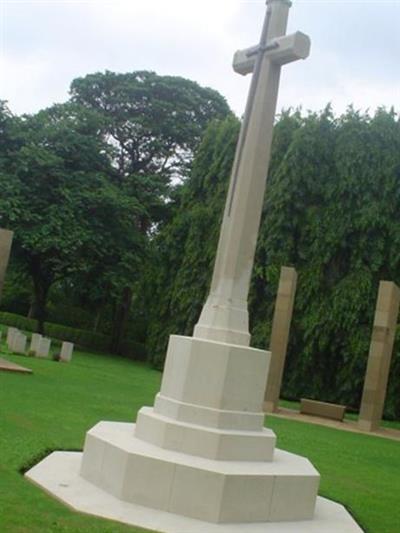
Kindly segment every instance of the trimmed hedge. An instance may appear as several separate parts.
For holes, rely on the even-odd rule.
[[[46,322],[44,326],[44,332],[46,336],[60,340],[71,342],[79,346],[95,350],[107,352],[111,343],[111,339],[109,336],[102,334]],[[27,318],[16,314],[4,312],[0,312],[0,323],[23,330],[33,332],[37,332],[38,324],[36,320]],[[125,340],[122,345],[122,355],[135,360],[146,361],[146,351],[144,345],[130,340]]]
[[[37,332],[37,321],[32,319],[27,318],[20,315],[15,314],[7,312],[0,312],[0,323],[8,326],[15,327],[19,329],[33,332]]]

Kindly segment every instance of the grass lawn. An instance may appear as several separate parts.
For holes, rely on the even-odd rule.
[[[51,361],[17,356],[6,356],[10,360],[33,369],[34,375],[22,375],[0,372],[0,531],[11,532],[138,532],[142,530],[75,513],[24,479],[20,472],[32,465],[52,450],[81,450],[86,431],[100,420],[128,421],[135,419],[137,410],[143,405],[151,405],[160,383],[161,374],[145,366],[123,359],[91,353],[75,352],[72,363],[64,364]],[[346,504],[366,531],[378,533],[396,533],[400,531],[400,444],[393,441],[280,419],[270,416],[266,424],[276,431],[280,447],[309,457],[322,475],[321,494]]]

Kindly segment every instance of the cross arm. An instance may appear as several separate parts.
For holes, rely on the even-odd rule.
[[[240,74],[245,75],[253,71],[257,54],[263,51],[272,61],[280,65],[307,58],[310,52],[311,42],[308,36],[301,32],[297,32],[292,34],[274,39],[268,43],[266,47],[261,50],[259,45],[243,50],[237,51],[234,56],[233,65],[233,69]]]

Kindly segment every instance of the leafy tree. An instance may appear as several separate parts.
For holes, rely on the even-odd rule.
[[[400,202],[398,186],[400,174],[399,121],[394,113],[380,110],[372,117],[350,110],[337,120],[328,109],[319,115],[309,115],[295,134],[281,167],[270,182],[270,193],[266,199],[265,219],[262,227],[257,262],[259,266],[258,285],[266,286],[281,264],[293,264],[299,272],[299,284],[283,391],[287,397],[297,397],[302,394],[331,401],[340,401],[356,408],[359,404],[363,384],[378,284],[383,278],[399,282],[400,272],[399,256],[396,252],[400,231],[395,215]],[[260,325],[266,309],[263,301],[253,302],[253,319]],[[391,396],[387,402],[386,415],[400,414],[400,404]],[[253,339],[262,344],[264,335],[260,334]],[[394,365],[392,375],[397,375]]]
[[[160,76],[153,72],[143,71],[121,74],[106,71],[75,79],[71,85],[72,100],[97,112],[103,117],[103,130],[106,139],[114,149],[113,159],[119,181],[136,174],[147,176],[161,175],[165,180],[173,176],[184,177],[193,155],[210,120],[227,116],[230,110],[224,98],[217,92],[209,88],[204,88],[192,81],[180,77]]]
[[[250,311],[253,345],[263,348],[268,346],[274,304],[281,265],[293,265],[300,274],[283,388],[284,397],[295,398],[305,395],[321,400],[342,402],[358,408],[363,384],[379,280],[386,279],[400,283],[400,257],[399,252],[400,226],[396,216],[400,206],[400,123],[396,113],[380,109],[372,116],[349,109],[343,116],[335,118],[329,107],[322,112],[302,116],[298,113],[284,113],[276,123],[272,158],[250,296]],[[199,315],[201,304],[206,297],[225,196],[225,189],[233,156],[237,127],[229,130],[226,121],[209,129],[194,164],[191,178],[183,185],[181,201],[172,220],[154,241],[158,261],[149,277],[147,292],[157,294],[157,305],[151,307],[149,321],[150,333],[148,342],[155,365],[162,366],[167,336],[171,333],[190,333]],[[387,416],[400,416],[399,385],[400,359],[397,349],[393,361],[385,412]]]
[[[171,180],[176,181],[186,176],[194,153],[210,120],[227,116],[230,110],[224,98],[214,90],[202,87],[192,81],[178,77],[160,76],[152,72],[143,71],[121,74],[107,72],[88,75],[74,80],[71,85],[71,96],[73,101],[97,113],[101,120],[103,137],[110,147],[110,159],[114,169],[113,178],[127,196],[137,198],[144,209],[136,222],[143,236],[149,236],[156,225],[166,218],[170,206],[165,201],[170,194]],[[118,303],[115,307],[112,350],[119,351],[131,305],[134,285],[138,283],[141,273],[140,269],[132,278],[122,277],[114,286]]]
[[[59,105],[17,121],[15,135],[18,141],[18,148],[6,155],[0,175],[0,189],[6,193],[0,197],[1,220],[15,230],[15,248],[17,257],[32,279],[34,289],[31,316],[38,319],[41,331],[46,314],[46,304],[50,287],[57,281],[80,271],[91,269],[112,259],[122,269],[126,267],[125,262],[118,262],[120,248],[124,251],[124,259],[128,262],[126,250],[130,250],[130,269],[138,260],[136,252],[142,249],[142,238],[132,223],[142,207],[131,197],[126,196],[109,180],[110,168],[106,154],[107,148],[101,139],[98,117],[81,107],[74,104]]]

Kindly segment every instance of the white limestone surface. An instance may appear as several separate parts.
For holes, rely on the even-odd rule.
[[[304,521],[271,523],[263,522],[243,524],[213,524],[146,507],[125,502],[96,487],[79,476],[82,454],[75,452],[54,452],[28,472],[26,477],[55,497],[77,511],[164,533],[362,533],[362,530],[342,505],[318,497],[314,519]]]
[[[7,331],[7,338],[6,340],[8,348],[11,350],[13,349],[13,345],[15,336],[19,331],[18,329],[13,327],[9,327]]]
[[[32,352],[35,356],[39,348],[40,343],[42,339],[42,335],[37,333],[33,333],[31,337],[30,352]]]
[[[272,461],[274,452],[276,437],[272,430],[263,428],[258,431],[219,430],[194,424],[183,423],[156,413],[153,408],[143,407],[138,414],[135,436],[140,439],[163,448],[201,457],[220,460],[241,461]]]
[[[18,331],[14,335],[12,343],[12,351],[17,354],[21,354],[22,355],[26,353],[27,337],[22,333]]]
[[[63,342],[62,345],[60,356],[60,360],[64,362],[70,362],[72,358],[74,346],[74,344],[69,342]]]
[[[36,356],[40,358],[48,358],[49,356],[50,349],[51,343],[51,339],[49,339],[42,337],[39,342],[37,347]]]
[[[135,424],[114,422],[100,422],[87,433],[81,466],[80,475],[100,488],[125,501],[201,520],[217,523],[305,520],[313,516],[319,483],[319,474],[307,459],[281,450],[275,450],[274,461],[219,461],[160,448],[137,438],[135,434]]]

